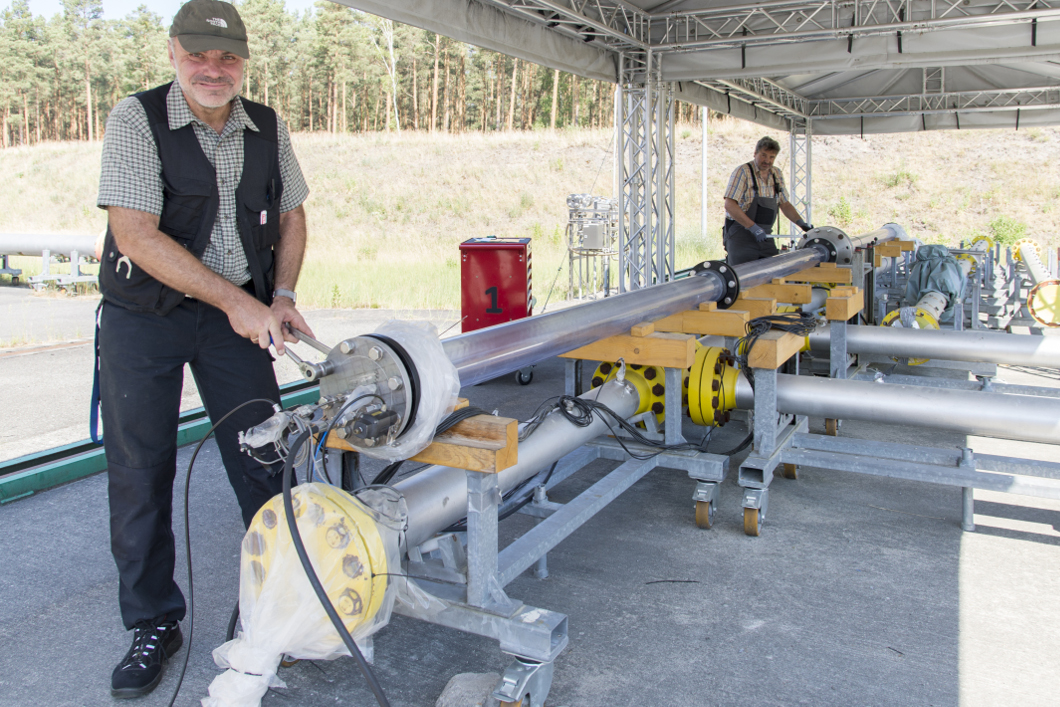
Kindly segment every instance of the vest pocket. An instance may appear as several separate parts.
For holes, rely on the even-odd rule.
[[[191,243],[199,233],[204,219],[210,210],[208,206],[214,191],[214,186],[211,182],[191,179],[180,179],[178,183],[171,182],[163,172],[164,190],[164,204],[159,223],[159,230],[175,238],[186,248],[190,248]]]
[[[246,212],[245,216],[250,229],[251,239],[254,249],[258,251],[273,246],[280,238],[279,209],[278,200],[274,199],[271,206],[268,199],[263,196],[259,198],[248,198],[243,202]]]

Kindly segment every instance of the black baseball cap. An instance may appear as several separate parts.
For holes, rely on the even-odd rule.
[[[230,3],[219,0],[190,0],[179,9],[169,30],[169,36],[177,38],[186,52],[200,52],[212,50],[219,50],[233,53],[245,59],[249,59],[249,51],[245,26],[235,6]]]

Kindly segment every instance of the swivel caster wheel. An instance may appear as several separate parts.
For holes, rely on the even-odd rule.
[[[697,527],[703,529],[709,529],[712,527],[715,513],[715,504],[710,501],[696,501],[695,519]]]
[[[826,435],[831,436],[838,436],[839,424],[839,420],[835,419],[825,418],[825,429]]]
[[[792,464],[785,463],[783,466],[782,475],[785,479],[796,480],[798,479],[798,467],[796,464]]]
[[[520,700],[515,702],[503,701],[499,701],[499,707],[521,707],[525,704],[529,707],[529,695]]]
[[[744,531],[746,535],[756,537],[760,536],[761,526],[763,519],[759,509],[755,508],[744,508]]]
[[[525,370],[520,370],[515,373],[515,380],[520,385],[528,385],[532,382],[533,376],[532,370],[524,369]]]

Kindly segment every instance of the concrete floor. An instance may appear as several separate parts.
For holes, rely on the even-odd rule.
[[[550,553],[548,580],[520,577],[507,588],[511,597],[569,615],[570,646],[558,659],[549,705],[572,707],[670,705],[1057,705],[1060,658],[1060,503],[977,492],[977,533],[961,532],[959,489],[803,468],[798,481],[776,479],[761,538],[743,535],[739,487],[726,481],[715,526],[709,532],[695,528],[691,498],[694,483],[683,473],[658,468]],[[105,477],[96,476],[0,506],[0,705],[110,705],[108,676],[130,640],[118,620],[116,572],[109,553]],[[208,442],[195,467],[190,494],[196,621],[187,675],[176,705],[196,705],[218,671],[209,654],[222,640],[237,590],[241,522],[215,447]],[[398,617],[376,637],[376,670],[393,706],[429,706],[457,672],[502,672],[509,661],[493,641]],[[34,421],[47,421],[41,441],[87,407],[43,405],[34,397],[42,382],[66,381],[72,400],[85,384],[70,368],[79,364],[53,352],[0,357],[0,390],[18,405],[3,404],[4,428],[33,438]],[[264,705],[376,704],[352,660],[301,664],[280,672],[289,687],[266,695]],[[552,360],[537,368],[532,385],[519,387],[510,376],[463,391],[473,404],[524,419],[545,398],[562,392],[563,364]],[[979,452],[1057,458],[1057,448],[847,422],[841,435],[941,446],[969,445]],[[557,488],[552,499],[570,499],[615,465],[599,461]],[[180,669],[176,660],[156,692],[136,705],[167,705]],[[333,314],[336,336],[317,335],[326,342],[358,327],[358,313]],[[1002,376],[1008,382],[1059,385],[1052,378],[1007,369]],[[530,526],[530,519],[517,515],[502,524],[502,545]],[[728,426],[711,449],[727,448],[744,436],[739,423]],[[191,449],[180,452],[178,499]],[[822,420],[811,420],[811,431],[822,432]]]

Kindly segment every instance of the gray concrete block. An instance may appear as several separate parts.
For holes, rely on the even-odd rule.
[[[492,693],[500,679],[500,675],[496,673],[461,673],[451,678],[436,702],[434,707],[498,707],[499,701],[492,697]]]

